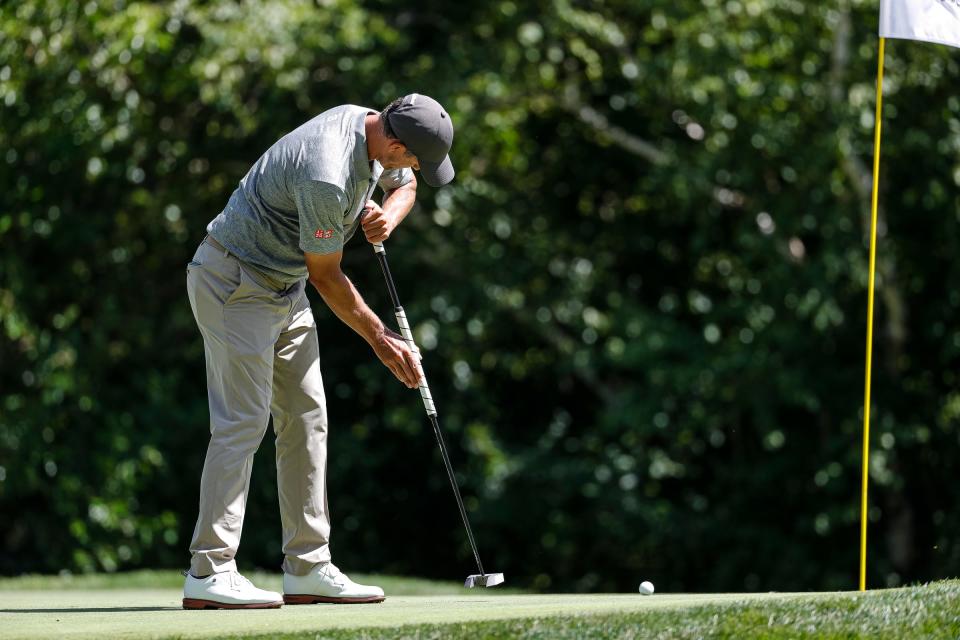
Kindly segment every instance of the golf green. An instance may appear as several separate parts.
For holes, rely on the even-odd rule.
[[[465,592],[461,595],[389,596],[383,604],[287,606],[276,610],[186,611],[180,607],[181,592],[177,589],[160,589],[46,590],[0,591],[0,639],[25,638],[161,638],[168,637],[199,638],[269,633],[317,631],[339,628],[395,627],[409,624],[448,623],[571,615],[581,615],[685,608],[703,604],[783,599],[797,594],[738,594],[664,595],[644,596],[636,594],[547,595],[499,594],[495,591]]]

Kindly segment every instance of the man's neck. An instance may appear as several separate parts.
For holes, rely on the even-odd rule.
[[[368,153],[368,160],[372,161],[378,158],[382,152],[383,136],[378,114],[368,114],[365,119],[365,127],[366,141]]]

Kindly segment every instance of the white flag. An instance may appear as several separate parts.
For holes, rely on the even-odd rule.
[[[960,0],[881,0],[879,33],[880,37],[918,40],[960,47]]]

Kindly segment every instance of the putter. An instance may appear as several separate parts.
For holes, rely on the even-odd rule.
[[[398,296],[386,258],[386,253],[382,243],[378,242],[373,244],[393,304],[400,333],[410,348],[416,355],[416,364],[420,378],[419,391],[438,444],[479,572],[467,577],[464,584],[466,588],[481,587],[493,587],[504,582],[504,573],[486,573],[483,568],[473,534],[449,457],[444,438],[440,429],[437,413],[421,362],[419,350],[415,344],[405,313],[400,303]],[[374,161],[373,171],[363,204],[371,199],[382,169],[378,162]],[[362,221],[362,214],[357,224]]]

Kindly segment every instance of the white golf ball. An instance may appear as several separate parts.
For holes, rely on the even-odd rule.
[[[643,581],[639,586],[639,592],[643,595],[652,595],[655,590],[654,585],[648,581]]]

